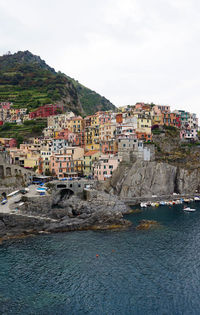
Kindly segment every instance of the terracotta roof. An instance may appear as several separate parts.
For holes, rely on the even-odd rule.
[[[100,151],[95,150],[97,151],[89,151],[84,154],[84,156],[91,156],[99,152]]]

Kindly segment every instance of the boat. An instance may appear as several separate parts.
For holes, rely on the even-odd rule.
[[[186,203],[189,203],[190,201],[190,199],[184,199],[185,204]]]
[[[195,198],[194,196],[194,201],[200,201],[200,197],[196,196]]]
[[[192,212],[196,211],[196,209],[188,207],[184,207],[183,210],[185,211]]]
[[[3,199],[1,202],[2,206],[3,205],[7,203],[7,199]]]
[[[166,202],[164,201],[160,201],[160,206],[162,206],[166,205]]]
[[[147,203],[143,202],[141,202],[140,205],[141,208],[146,208],[147,207]]]

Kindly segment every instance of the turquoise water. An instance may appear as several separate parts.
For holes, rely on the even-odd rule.
[[[9,241],[0,246],[0,314],[110,314],[200,314],[200,205],[195,204],[197,211],[193,213],[186,213],[182,211],[183,206],[163,207],[155,209],[150,208],[138,214],[129,215],[128,218],[133,222],[133,226],[124,231],[105,231],[97,232],[91,231],[67,233],[33,237],[20,240]],[[141,219],[155,219],[163,225],[160,229],[148,231],[136,231],[135,227]]]

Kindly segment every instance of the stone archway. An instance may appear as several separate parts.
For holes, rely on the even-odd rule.
[[[59,193],[60,193],[60,200],[67,199],[69,199],[73,194],[74,196],[74,192],[70,189],[66,188],[65,189],[61,189]]]

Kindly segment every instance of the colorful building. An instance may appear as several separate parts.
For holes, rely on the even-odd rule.
[[[31,119],[40,118],[44,118],[48,117],[52,115],[56,115],[56,114],[58,110],[62,110],[63,112],[63,106],[60,106],[56,104],[46,104],[48,105],[41,106],[37,109],[34,111],[29,113],[30,120]]]
[[[58,177],[59,178],[72,177],[76,177],[81,175],[82,173],[82,162],[84,154],[84,149],[79,147],[69,147],[59,152],[61,153],[53,153],[50,158],[50,171],[53,175]]]
[[[98,160],[99,156],[100,156],[100,152],[98,151],[89,151],[84,154],[83,163],[83,174],[87,176],[89,175],[93,175],[93,163]]]
[[[108,178],[112,177],[113,172],[118,166],[120,162],[120,158],[116,155],[102,155],[99,157],[99,161],[94,164],[94,178],[100,181],[103,181],[107,179]]]

